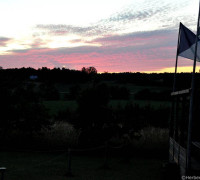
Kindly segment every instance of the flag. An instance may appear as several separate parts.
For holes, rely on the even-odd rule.
[[[180,35],[179,39],[178,56],[179,56],[193,60],[194,60],[195,53],[196,35],[194,33],[181,23],[180,24]],[[198,37],[197,56],[196,60],[199,62],[200,62],[200,40]]]

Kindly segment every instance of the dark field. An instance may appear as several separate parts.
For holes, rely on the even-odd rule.
[[[121,158],[117,157],[113,157],[109,158],[108,163],[109,168],[105,169],[101,168],[104,160],[101,156],[97,157],[93,156],[76,156],[72,157],[72,172],[75,177],[66,177],[67,167],[67,153],[31,153],[9,152],[0,152],[1,165],[8,167],[5,175],[5,179],[12,180],[62,180],[66,179],[79,180],[136,180],[159,180],[163,179],[163,162],[167,159],[155,158],[149,158],[135,157],[130,159],[130,162],[126,163]]]

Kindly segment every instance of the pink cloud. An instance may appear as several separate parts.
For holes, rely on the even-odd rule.
[[[36,68],[45,67],[51,67],[49,68],[66,66],[67,68],[74,69],[80,69],[84,66],[95,66],[100,73],[105,71],[112,72],[127,72],[150,71],[157,71],[169,67],[173,67],[175,62],[176,48],[176,32],[172,31],[167,32],[159,31],[154,32],[144,33],[137,33],[127,34],[122,36],[113,35],[108,37],[95,39],[90,43],[95,43],[97,42],[103,45],[99,47],[93,46],[86,46],[70,48],[59,48],[55,49],[45,48],[35,48],[24,50],[18,50],[12,51],[12,54],[8,55],[0,55],[0,66],[3,66],[4,68],[25,67],[32,67]],[[185,62],[187,63],[181,64],[186,67],[190,62]],[[40,43],[40,41],[36,41],[36,43]]]
[[[131,71],[143,71],[151,69],[158,69],[163,66],[163,63],[166,59],[165,60],[159,59],[155,59],[155,56],[151,55],[148,55],[148,51],[147,53],[136,52],[138,53],[126,52],[113,53],[108,54],[108,52],[103,53],[103,51],[99,52],[76,53],[70,52],[72,53],[66,53],[62,51],[60,53],[58,49],[35,49],[33,50],[29,50],[25,52],[16,52],[12,55],[1,55],[0,58],[1,65],[5,68],[18,67],[33,67],[35,68],[47,66],[48,67],[61,67],[64,65],[67,67],[74,69],[80,69],[84,66],[93,66],[97,68],[99,72],[110,71],[108,72],[113,72],[118,71],[116,72]],[[162,63],[157,64],[155,63],[162,60]]]

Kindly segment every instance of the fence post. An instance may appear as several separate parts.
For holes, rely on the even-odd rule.
[[[108,148],[108,143],[106,140],[105,145],[105,150],[104,159],[104,163],[102,168],[105,169],[110,169],[108,165],[108,150],[109,146]]]
[[[67,165],[68,165],[66,176],[68,177],[72,177],[73,175],[72,173],[71,160],[72,162],[71,157],[71,150],[72,149],[68,148],[68,161]]]

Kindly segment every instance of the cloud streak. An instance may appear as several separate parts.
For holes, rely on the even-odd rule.
[[[176,29],[177,24],[180,18],[179,14],[174,14],[174,12],[178,12],[182,9],[188,6],[189,3],[188,0],[180,0],[176,1],[168,0],[169,1],[163,0],[155,0],[151,1],[143,0],[139,0],[133,5],[118,12],[114,14],[110,17],[106,19],[103,19],[95,23],[91,24],[87,26],[77,26],[66,24],[36,24],[35,29],[42,31],[47,34],[54,36],[63,36],[71,34],[75,34],[81,36],[89,36],[87,37],[96,36],[103,36],[108,35],[114,33],[120,33],[120,32],[128,29],[133,32],[146,31],[151,27],[150,31],[158,29]],[[184,21],[191,24],[192,20],[188,14],[182,15],[182,19],[184,15]]]
[[[2,37],[0,37],[0,46],[5,47],[9,42],[10,40],[11,42],[12,38]]]

